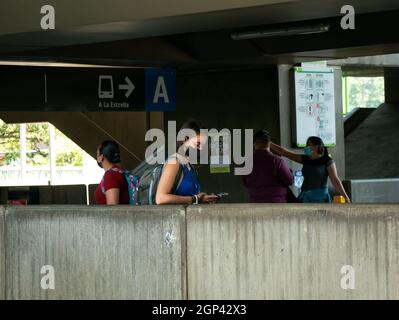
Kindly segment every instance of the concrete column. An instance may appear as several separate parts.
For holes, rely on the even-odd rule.
[[[331,153],[334,159],[336,164],[339,177],[343,180],[345,179],[345,142],[344,127],[343,114],[342,77],[342,71],[340,67],[334,67],[335,81],[335,91],[336,123],[336,147],[330,149],[330,153]]]
[[[385,74],[385,102],[391,104],[399,104],[399,68],[385,68],[384,72]]]
[[[149,129],[155,128],[159,129],[164,130],[164,113],[162,112],[150,112],[150,116],[149,114],[150,120],[150,124]]]

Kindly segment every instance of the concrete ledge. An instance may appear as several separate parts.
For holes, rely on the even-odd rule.
[[[188,276],[188,299],[399,299],[399,249],[399,205],[226,205],[187,207],[187,254]],[[342,277],[341,268],[347,265],[352,266],[355,273],[355,290],[341,288]]]
[[[161,209],[153,207],[60,206],[32,207],[6,207],[6,233],[6,289],[7,299],[182,299],[186,298],[185,259],[185,241],[184,208],[180,206],[165,206]],[[43,290],[41,286],[41,267],[49,264],[55,268],[55,290]]]
[[[290,205],[220,204],[205,206],[190,206],[185,209],[181,206],[118,206],[114,207],[96,206],[20,206],[0,208],[0,267],[1,287],[0,298],[17,299],[399,299],[399,205]],[[46,265],[54,266],[55,273],[55,290],[43,290],[41,268]],[[341,286],[344,275],[340,272],[343,266],[350,266],[354,269],[355,288],[345,290]]]
[[[344,181],[344,188],[348,191],[353,203],[399,203],[399,179],[371,179],[367,180],[352,180]]]
[[[5,298],[5,230],[4,226],[5,218],[4,207],[0,205],[0,300],[4,300]]]

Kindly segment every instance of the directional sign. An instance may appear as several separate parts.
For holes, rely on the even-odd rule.
[[[47,106],[49,110],[100,111],[145,111],[144,69],[116,69],[66,68],[60,69],[56,68],[52,69],[46,70],[47,94]]]
[[[176,103],[176,71],[172,69],[146,69],[145,71],[146,91],[145,95],[146,101],[146,110],[151,111],[156,111],[160,110],[165,111],[174,111]]]
[[[176,93],[175,89],[176,75],[173,69],[115,68],[69,68],[47,67],[0,67],[0,110],[5,111],[144,111],[176,111]]]
[[[131,81],[128,77],[125,78],[126,84],[123,84],[119,85],[119,89],[122,90],[126,90],[125,97],[128,98],[131,94],[135,88],[134,84]]]

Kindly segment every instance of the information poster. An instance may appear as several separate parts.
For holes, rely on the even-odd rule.
[[[298,147],[305,147],[308,136],[318,136],[323,140],[326,146],[335,146],[336,142],[335,104],[334,93],[334,72],[332,68],[322,67],[315,68],[305,67],[297,67],[294,72],[295,88],[295,129],[294,141]]]
[[[220,132],[219,134],[215,135],[210,134],[210,173],[229,173],[230,171],[231,158],[230,155],[230,134],[228,133]]]

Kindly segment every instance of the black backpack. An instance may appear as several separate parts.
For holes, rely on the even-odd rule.
[[[164,164],[157,164],[152,166],[147,164],[149,168],[145,170],[143,174],[140,179],[136,192],[137,192],[137,204],[142,205],[155,205],[156,203],[155,199],[158,185],[161,177],[162,169]],[[180,185],[183,179],[183,175],[182,164],[180,164],[172,190],[172,193],[176,193],[176,191]]]
[[[136,196],[136,204],[141,205],[155,205],[156,203],[155,198],[164,163],[149,164],[147,161],[143,161],[140,165],[130,172],[131,175],[138,177],[139,181],[136,188],[135,192]],[[173,186],[172,193],[176,193],[176,191],[179,187],[183,179],[183,173],[182,164],[180,161],[179,169]],[[165,149],[163,145],[162,147],[155,151],[158,152],[164,152]],[[157,155],[154,153],[154,157]],[[153,159],[148,159],[149,161]]]

